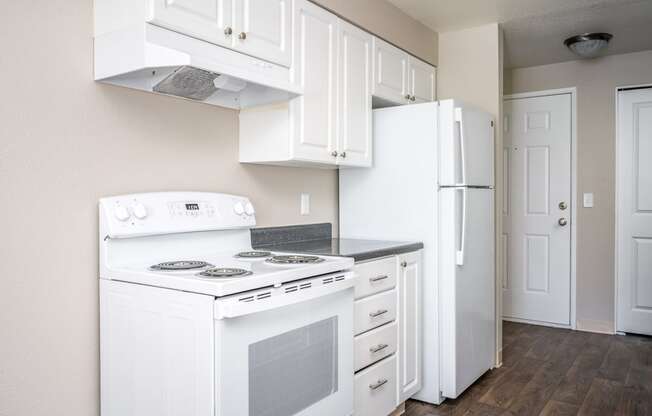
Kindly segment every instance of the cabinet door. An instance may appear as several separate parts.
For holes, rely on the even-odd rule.
[[[409,103],[408,94],[408,55],[399,49],[377,38],[373,38],[374,62],[374,74],[373,95],[393,103],[397,103],[404,104]]]
[[[371,101],[372,75],[372,36],[350,24],[340,21],[339,52],[339,132],[338,151],[340,156],[338,164],[344,166],[371,166],[372,148],[372,105]]]
[[[235,0],[236,15],[236,22],[233,35],[235,42],[235,46],[237,50],[255,57],[289,67],[291,58],[291,0]]]
[[[296,0],[295,21],[295,54],[293,58],[296,81],[305,94],[290,101],[290,109],[292,128],[292,159],[336,164],[336,158],[330,154],[336,150],[337,126],[337,37],[338,17],[305,0]]]
[[[398,286],[398,306],[399,340],[398,363],[399,403],[405,401],[421,389],[421,317],[421,278],[422,272],[421,251],[398,256],[399,279]]]
[[[413,57],[410,57],[408,66],[409,80],[409,92],[414,98],[414,102],[430,102],[435,100],[435,86],[436,80],[434,67]]]
[[[152,0],[151,16],[150,23],[163,27],[209,42],[223,46],[231,47],[233,43],[232,24],[232,0]]]

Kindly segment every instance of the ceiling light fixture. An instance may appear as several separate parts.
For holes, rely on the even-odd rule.
[[[583,58],[593,58],[599,55],[602,50],[607,46],[613,35],[606,33],[585,33],[587,34],[577,35],[569,38],[564,41],[564,45],[568,47],[575,54]]]

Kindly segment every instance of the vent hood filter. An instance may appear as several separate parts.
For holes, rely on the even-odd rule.
[[[189,99],[200,101],[206,100],[218,90],[215,86],[214,82],[220,75],[212,72],[188,66],[182,66],[153,87],[153,91],[164,94],[182,97]]]

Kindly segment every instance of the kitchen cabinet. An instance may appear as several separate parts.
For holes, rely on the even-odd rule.
[[[354,315],[355,401],[355,416],[362,415],[385,416],[391,414],[420,389],[422,376],[421,367],[421,293],[422,266],[421,251],[357,263],[353,270],[357,275],[355,289]]]
[[[408,72],[409,86],[408,91],[411,96],[409,101],[418,103],[435,101],[436,96],[435,93],[436,83],[435,79],[436,75],[436,71],[434,67],[414,57],[409,57],[408,64]]]
[[[378,38],[374,38],[373,42],[374,70],[374,76],[373,95],[380,98],[391,102],[404,104],[409,103],[408,90],[408,54],[401,50]]]
[[[340,159],[337,165],[344,166],[371,166],[372,144],[372,106],[371,99],[372,77],[372,36],[353,25],[340,21],[339,42],[339,90],[340,94],[339,113],[339,130],[337,150]]]
[[[399,402],[405,401],[421,389],[421,335],[422,331],[421,300],[421,252],[415,252],[397,256],[398,268],[398,329],[399,333],[398,364],[398,388]]]
[[[296,0],[294,15],[294,37],[293,74],[294,80],[304,91],[303,95],[292,100],[286,105],[276,105],[240,111],[240,161],[246,163],[258,163],[288,165],[315,164],[326,167],[353,166],[371,166],[372,118],[371,94],[372,36],[361,30],[341,20],[336,16],[306,0]]]
[[[208,42],[227,47],[258,58],[289,67],[291,58],[291,0],[177,0],[173,2],[166,0],[152,0],[149,22]]]
[[[436,68],[416,58],[380,39],[374,38],[373,48],[374,64],[374,73],[373,95],[384,103],[396,105],[435,101],[436,73]]]

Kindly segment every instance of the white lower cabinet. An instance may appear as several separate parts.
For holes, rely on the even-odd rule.
[[[399,375],[398,379],[399,389],[399,402],[405,401],[421,389],[422,369],[421,370],[422,342],[421,281],[421,252],[415,252],[402,255],[398,257],[399,268],[398,279],[399,309],[398,313],[399,347]]]
[[[397,390],[396,376],[397,362],[394,355],[371,367],[361,371],[355,375],[354,384],[354,412],[355,416],[383,416],[391,414],[397,408]]]
[[[421,251],[357,263],[354,267],[356,276],[354,317],[355,416],[386,416],[391,414],[403,403],[421,388],[422,371],[421,366]]]

